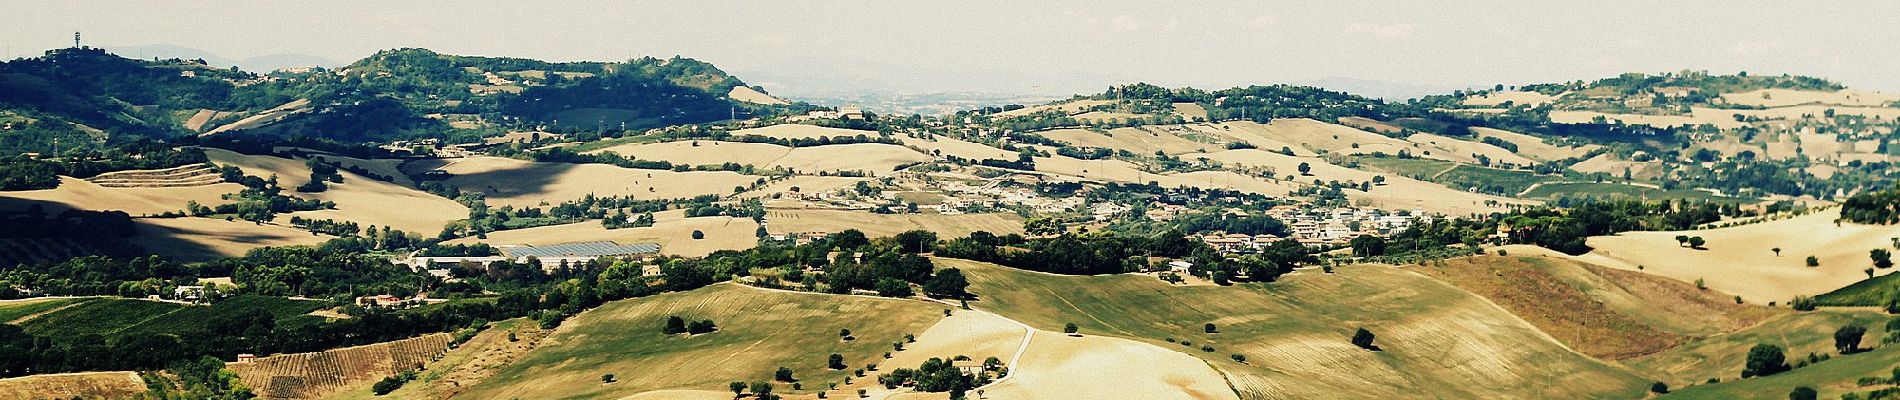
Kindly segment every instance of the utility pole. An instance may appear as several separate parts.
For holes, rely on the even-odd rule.
[[[74,48],[81,48],[81,33],[76,31],[74,34]]]

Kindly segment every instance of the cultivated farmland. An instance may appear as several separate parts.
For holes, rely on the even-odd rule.
[[[825,369],[826,355],[840,352],[851,365],[876,361],[907,333],[920,333],[944,318],[940,311],[947,307],[910,300],[784,292],[725,283],[695,290],[612,302],[572,317],[530,353],[467,392],[472,398],[545,397],[621,397],[649,391],[675,389],[722,390],[729,381],[769,380],[778,366],[791,367],[806,389],[791,390],[781,383],[779,393],[808,394],[830,382],[840,382],[848,372]],[[667,317],[676,315],[689,320],[711,319],[720,329],[715,332],[691,336],[661,334],[660,328]],[[609,385],[600,384],[600,375],[614,373],[620,381]],[[850,329],[855,340],[840,340],[839,329]]]
[[[1145,275],[1057,276],[953,259],[937,259],[939,266],[961,268],[970,278],[972,291],[982,299],[971,304],[1042,329],[1060,329],[1064,323],[1077,323],[1085,335],[1120,336],[1160,346],[1180,346],[1181,351],[1200,358],[1223,373],[1244,399],[1283,398],[1529,397],[1558,398],[1629,398],[1637,395],[1648,382],[1629,372],[1570,351],[1534,327],[1479,297],[1415,273],[1384,266],[1348,266],[1331,275],[1307,269],[1272,283],[1229,286],[1174,286]],[[1353,329],[1364,326],[1377,334],[1382,352],[1365,351],[1346,342]],[[1216,323],[1221,333],[1202,333],[1202,323]],[[1245,364],[1227,359],[1233,352],[1248,356]],[[1128,367],[1121,365],[1098,365],[1105,372]],[[1199,351],[1202,344],[1216,348],[1213,352]]]
[[[433,334],[410,339],[309,353],[286,354],[259,358],[252,361],[227,364],[227,368],[235,372],[244,383],[264,398],[319,398],[358,386],[366,386],[379,379],[416,368],[446,352],[453,337],[449,334]]]

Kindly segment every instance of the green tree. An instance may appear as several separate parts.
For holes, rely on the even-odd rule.
[[[843,362],[844,359],[842,355],[837,353],[833,353],[828,356],[827,364],[830,369],[837,370],[842,370],[848,367]]]
[[[781,382],[792,382],[796,381],[793,376],[793,371],[789,368],[781,366],[774,372],[774,380]]]
[[[600,379],[602,383],[611,383],[615,381],[615,374],[603,374]]]
[[[662,331],[665,334],[677,334],[686,332],[687,330],[685,321],[681,318],[677,316],[669,316],[665,323]]]
[[[747,388],[746,383],[737,381],[729,382],[728,389],[734,393],[735,397],[740,396]]]
[[[693,230],[691,233],[691,238],[695,240],[700,240],[705,238],[704,232],[700,230]]]
[[[891,297],[908,297],[913,295],[909,283],[900,279],[890,278],[880,278],[875,285],[875,289],[880,296]]]
[[[1800,386],[1790,390],[1788,397],[1791,400],[1815,400],[1818,398],[1818,394],[1816,390],[1807,386]]]
[[[1702,246],[1707,243],[1702,237],[1698,236],[1688,238],[1689,247],[1693,249],[1702,249]]]
[[[1805,259],[1806,266],[1811,267],[1819,267],[1819,262],[1817,256],[1810,255]]]
[[[1309,176],[1312,168],[1310,164],[1306,162],[1301,162],[1297,167],[1298,172],[1303,176]]]
[[[1678,242],[1678,246],[1685,246],[1688,242],[1690,238],[1686,235],[1678,235],[1673,238]]]
[[[912,230],[897,234],[892,238],[893,242],[897,244],[897,248],[900,252],[913,253],[928,253],[933,251],[937,241],[937,237],[935,233],[925,230]]]
[[[1859,345],[1866,331],[1865,327],[1855,324],[1849,324],[1838,329],[1834,335],[1835,346],[1839,354],[1851,354],[1859,351]]]
[[[1079,328],[1076,324],[1071,322],[1072,323],[1066,323],[1063,329],[1063,333],[1072,335],[1079,332]]]
[[[750,386],[751,391],[760,398],[769,398],[772,394],[774,386],[771,382],[761,381],[755,381]]]
[[[1370,350],[1376,349],[1376,346],[1374,345],[1375,335],[1367,329],[1360,327],[1356,331],[1351,338],[1351,343],[1359,347]]]
[[[1874,267],[1882,269],[1891,268],[1894,264],[1891,258],[1891,252],[1886,249],[1874,249],[1870,251],[1870,258],[1872,259]]]
[[[1211,323],[1205,323],[1204,326],[1204,333],[1218,333],[1217,328],[1215,324]]]
[[[1746,357],[1744,368],[1741,374],[1741,378],[1749,378],[1759,376],[1766,376],[1785,371],[1789,369],[1783,349],[1779,346],[1766,343],[1762,343],[1751,348]]]
[[[1653,382],[1649,389],[1652,393],[1661,394],[1665,394],[1669,392],[1669,388],[1667,384],[1661,381]]]
[[[935,297],[964,298],[967,294],[968,281],[958,268],[946,268],[939,271],[923,284],[923,288],[926,293]]]

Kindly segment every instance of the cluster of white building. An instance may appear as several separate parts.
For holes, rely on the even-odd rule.
[[[1267,210],[1265,214],[1286,223],[1290,234],[1286,238],[1270,234],[1250,235],[1236,233],[1210,232],[1199,234],[1195,238],[1223,252],[1249,252],[1259,250],[1282,240],[1295,240],[1304,245],[1342,244],[1358,236],[1386,237],[1409,228],[1416,224],[1429,222],[1431,217],[1418,210],[1396,213],[1375,209],[1353,208],[1302,208],[1295,206],[1277,206]]]

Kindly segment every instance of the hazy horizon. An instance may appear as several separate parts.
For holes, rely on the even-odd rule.
[[[1055,96],[1097,92],[1110,85],[1137,82],[1216,89],[1250,84],[1299,83],[1382,96],[1408,96],[1471,87],[1600,79],[1622,73],[1706,70],[1715,73],[1798,74],[1825,78],[1863,89],[1900,93],[1900,56],[1900,32],[1885,17],[1900,15],[1900,2],[1855,2],[1842,4],[1683,2],[1617,2],[1581,4],[1535,2],[1247,4],[1097,2],[1049,4],[994,2],[885,3],[881,2],[810,3],[562,2],[551,4],[376,2],[248,2],[239,10],[214,2],[5,2],[10,12],[0,16],[5,59],[35,56],[47,49],[71,46],[73,31],[84,32],[86,45],[110,49],[199,50],[247,67],[318,62],[347,63],[384,49],[418,46],[449,54],[522,57],[562,61],[684,56],[709,62],[779,95],[799,97],[877,93],[915,94],[961,92]]]

